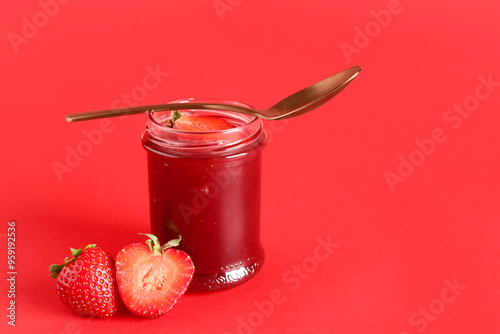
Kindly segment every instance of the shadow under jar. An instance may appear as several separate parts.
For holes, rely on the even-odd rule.
[[[261,120],[252,116],[216,110],[182,110],[183,115],[210,115],[224,118],[233,125],[232,129],[210,132],[193,132],[174,129],[165,125],[170,118],[170,112],[157,112],[149,114],[146,129],[142,136],[143,145],[147,152],[149,183],[151,231],[164,243],[181,235],[182,239],[179,248],[191,256],[195,266],[195,272],[189,289],[196,291],[211,291],[229,288],[244,283],[258,273],[264,261],[264,251],[260,241],[261,165],[261,151],[265,144],[266,137]],[[244,105],[238,102],[212,99],[188,99],[173,102],[208,102]]]

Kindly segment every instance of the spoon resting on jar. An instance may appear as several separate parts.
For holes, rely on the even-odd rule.
[[[66,122],[72,122],[137,114],[171,110],[199,109],[228,111],[252,115],[256,117],[268,120],[272,120],[285,119],[299,116],[309,112],[324,104],[337,95],[358,75],[361,70],[361,66],[354,66],[327,78],[295,93],[289,96],[267,109],[259,110],[238,105],[234,105],[206,102],[193,102],[173,103],[110,109],[101,110],[70,114],[66,116]]]

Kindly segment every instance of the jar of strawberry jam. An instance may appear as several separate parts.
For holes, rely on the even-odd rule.
[[[238,285],[252,278],[260,269],[264,260],[264,251],[260,241],[261,161],[261,151],[265,144],[266,137],[261,120],[252,116],[217,110],[181,110],[182,115],[199,121],[222,119],[231,126],[222,130],[194,131],[172,128],[170,120],[171,112],[157,112],[149,114],[145,132],[142,136],[143,145],[147,151],[149,182],[151,231],[163,243],[180,235],[182,239],[179,247],[193,258],[195,272],[189,290],[208,291],[224,289]],[[209,99],[189,99],[174,102],[207,102],[243,105],[239,102]]]

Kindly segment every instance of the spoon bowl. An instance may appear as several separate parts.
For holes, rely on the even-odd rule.
[[[337,95],[358,75],[361,70],[361,66],[354,66],[316,83],[289,96],[267,109],[261,110],[226,104],[197,102],[172,103],[124,108],[109,109],[70,114],[66,116],[66,121],[71,122],[103,118],[161,111],[193,109],[203,109],[229,111],[239,113],[249,114],[263,119],[270,120],[286,119],[299,116],[311,111],[322,105]]]

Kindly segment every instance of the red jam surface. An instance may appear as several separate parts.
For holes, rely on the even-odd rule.
[[[264,259],[264,251],[260,242],[261,150],[266,139],[260,120],[250,119],[246,116],[242,119],[227,119],[235,125],[235,129],[206,133],[196,133],[166,128],[160,129],[165,119],[155,121],[151,113],[147,131],[143,134],[143,144],[147,151],[149,180],[151,227],[153,234],[157,235],[162,243],[181,235],[183,239],[179,247],[192,257],[195,267],[195,273],[190,286],[190,290],[207,291],[229,288],[247,281],[259,271]],[[218,112],[225,115],[230,113]]]

